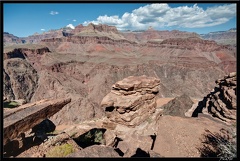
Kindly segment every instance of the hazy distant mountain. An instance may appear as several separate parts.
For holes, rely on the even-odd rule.
[[[20,38],[14,35],[7,32],[4,32],[3,35],[3,39],[4,45],[9,44],[20,44],[25,43],[23,42],[25,41]]]
[[[71,29],[66,27],[55,30],[51,30],[40,34],[36,33],[36,34],[21,38],[7,32],[4,32],[4,45],[18,44],[31,43],[37,43],[41,41],[41,40],[55,38],[74,36],[85,36],[89,34],[99,36],[106,36],[110,38],[116,39],[126,39],[132,41],[138,42],[138,43],[142,42],[153,41],[161,41],[168,38],[174,38],[195,37],[199,37],[206,40],[213,40],[220,44],[236,46],[236,28],[232,28],[226,31],[220,31],[210,32],[207,34],[199,34],[192,32],[187,32],[175,30],[170,31],[166,30],[162,31],[163,30],[156,30],[150,27],[149,29],[145,30],[136,30],[132,31],[128,30],[124,30],[118,31],[114,26],[110,26],[104,25],[96,26],[90,23],[88,26],[84,26],[81,24],[77,26],[76,25],[75,29]]]
[[[219,43],[224,44],[236,45],[236,28],[232,28],[226,31],[221,31],[211,32],[207,34],[200,34],[201,38],[208,40],[213,40]]]

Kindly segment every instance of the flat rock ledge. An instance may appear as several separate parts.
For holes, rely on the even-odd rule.
[[[4,131],[3,138],[3,143],[4,145],[11,140],[15,138],[22,133],[23,133],[34,127],[34,126],[38,124],[42,121],[50,117],[59,111],[67,104],[72,101],[71,100],[70,98],[61,98],[59,99],[51,100],[46,99],[46,100],[35,102],[37,103],[32,103],[26,104],[15,109],[6,111],[6,113],[4,113],[4,118],[3,133]]]

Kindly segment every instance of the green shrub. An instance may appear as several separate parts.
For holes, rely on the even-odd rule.
[[[65,143],[67,144],[64,144],[56,146],[49,151],[46,155],[46,157],[64,157],[74,152],[73,146],[69,144]]]
[[[4,102],[3,105],[4,108],[13,108],[19,106],[19,104],[17,102],[13,101],[9,102]]]
[[[104,136],[105,129],[98,128],[94,128],[89,131],[81,135],[76,138],[73,139],[82,147],[82,148],[93,145],[105,144],[106,141],[105,140],[103,134]]]

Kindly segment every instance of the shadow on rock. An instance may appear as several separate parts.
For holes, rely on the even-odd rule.
[[[37,139],[39,139],[43,141],[47,139],[48,137],[47,138],[48,133],[50,133],[54,131],[56,127],[54,123],[50,120],[48,119],[46,119],[44,120],[40,123],[32,128],[32,132],[31,130],[30,134],[33,133],[34,133],[34,140]]]
[[[137,148],[136,152],[137,153],[130,157],[150,157],[150,155],[146,152],[140,148]]]
[[[73,139],[80,147],[85,148],[92,145],[97,145],[104,144],[105,142],[105,140],[103,134],[105,133],[106,129],[102,128],[94,128],[89,131],[83,134],[78,137]]]
[[[49,119],[45,119],[40,123],[33,127],[31,132],[29,133],[32,134],[33,132],[33,135],[27,136],[26,138],[25,133],[21,133],[16,139],[12,140],[11,140],[5,145],[4,146],[4,157],[15,157],[22,153],[23,152],[35,146],[37,146],[44,142],[48,137],[50,135],[54,135],[52,134],[48,134],[54,131],[56,127],[54,123],[50,120]]]
[[[10,157],[15,157],[22,153],[23,152],[35,146],[38,146],[44,141],[40,140],[34,140],[34,136],[26,137],[25,139],[25,135],[23,132],[21,135],[21,139],[9,141],[6,145],[4,145],[3,151],[3,156],[7,158]]]

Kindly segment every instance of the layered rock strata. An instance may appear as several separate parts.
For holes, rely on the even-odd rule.
[[[159,90],[160,80],[156,78],[144,76],[131,76],[119,81],[112,86],[111,92],[104,97],[101,103],[101,107],[105,108],[106,114],[110,121],[125,125],[134,127],[140,124],[148,118],[151,114],[155,112],[156,106],[156,101],[155,96]]]
[[[197,116],[198,113],[202,112],[206,114],[208,113],[212,115],[214,117],[216,117],[223,121],[228,122],[235,122],[236,120],[236,114],[237,106],[236,102],[237,94],[237,81],[236,72],[233,72],[228,75],[226,75],[223,79],[219,79],[215,82],[217,85],[212,92],[205,97],[198,105],[194,112],[193,111],[193,116]]]

